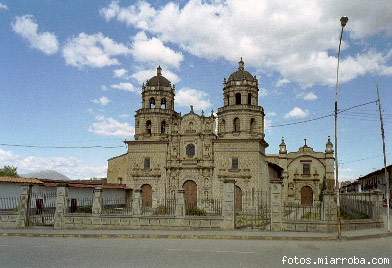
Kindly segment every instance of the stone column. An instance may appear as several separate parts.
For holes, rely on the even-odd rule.
[[[64,217],[67,212],[68,206],[68,189],[67,187],[64,183],[63,185],[59,185],[56,190],[56,206],[54,218],[54,227],[57,228],[63,228],[64,224]]]
[[[133,193],[132,189],[125,189],[125,196],[126,208],[132,208],[132,201]]]
[[[179,189],[176,195],[176,205],[175,216],[177,217],[181,217],[185,216],[185,207],[184,194],[184,190],[181,189],[180,191]]]
[[[283,217],[283,212],[282,191],[282,180],[278,178],[279,179],[272,179],[270,180],[271,208],[271,230],[274,231],[282,231],[283,229],[283,223],[282,225]]]
[[[20,196],[17,213],[18,213],[16,221],[17,228],[23,228],[28,226],[28,213],[30,205],[31,191],[32,186],[31,185],[29,186],[23,187]]]
[[[154,208],[154,209],[158,207],[159,203],[158,205],[158,201],[161,201],[158,198],[158,194],[157,190],[153,190],[152,193],[152,208]]]
[[[320,218],[324,221],[336,221],[337,219],[337,210],[336,197],[335,193],[334,193],[327,190],[323,192],[322,209],[322,218]]]
[[[225,181],[224,179],[223,196],[222,211],[223,221],[222,228],[226,230],[231,230],[235,228],[235,204],[234,206],[235,199],[234,195],[235,191],[235,180],[233,179],[226,179]]]
[[[100,215],[102,212],[102,186],[101,188],[100,186],[95,188],[93,194],[94,192],[94,197],[93,201],[92,212],[93,215]]]
[[[371,192],[370,201],[371,199],[372,209],[372,213],[371,218],[374,219],[382,219],[382,215],[383,215],[382,211],[383,205],[383,195],[381,191],[379,190],[374,190]]]
[[[133,192],[132,207],[132,211],[133,215],[140,215],[141,213],[141,189],[135,189]]]

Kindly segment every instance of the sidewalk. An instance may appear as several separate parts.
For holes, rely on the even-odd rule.
[[[243,240],[304,240],[302,241],[317,240],[324,241],[337,240],[336,233],[322,233],[300,232],[273,232],[253,230],[235,230],[231,231],[209,230],[148,230],[146,229],[128,230],[69,230],[71,229],[63,230],[53,229],[52,227],[35,227],[24,229],[0,229],[0,236],[29,237],[53,237],[76,238],[126,239],[220,239]],[[361,239],[380,238],[388,236],[392,236],[392,233],[388,233],[383,229],[372,229],[370,230],[365,230],[345,232],[342,235],[342,240],[354,240]]]

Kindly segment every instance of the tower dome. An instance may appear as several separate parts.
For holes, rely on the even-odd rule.
[[[256,79],[254,76],[244,69],[244,63],[241,56],[241,60],[239,61],[239,65],[238,70],[232,73],[229,77],[227,81],[229,82],[232,81],[241,81],[245,80],[253,82],[254,81],[256,81]]]
[[[171,86],[171,82],[161,74],[162,68],[159,66],[158,65],[157,71],[157,75],[151,78],[146,82],[146,86],[157,87],[161,86],[165,87],[169,87]]]

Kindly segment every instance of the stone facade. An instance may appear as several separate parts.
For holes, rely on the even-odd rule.
[[[269,161],[283,168],[282,198],[284,202],[301,202],[301,188],[308,186],[307,195],[311,202],[318,202],[321,191],[326,189],[333,190],[333,145],[328,141],[326,152],[316,152],[306,145],[297,152],[287,153],[283,141],[278,155],[266,155],[265,150],[269,144],[265,141],[264,124],[264,109],[259,103],[259,81],[247,71],[241,58],[238,69],[224,80],[223,95],[224,106],[219,108],[216,117],[212,111],[210,115],[194,113],[192,105],[189,113],[182,115],[174,110],[175,87],[161,73],[161,67],[157,68],[157,75],[148,80],[142,87],[142,108],[136,111],[135,122],[135,139],[127,142],[128,150],[125,154],[109,159],[107,179],[109,183],[123,183],[133,189],[142,189],[146,185],[151,186],[152,192],[142,191],[140,199],[151,198],[153,205],[183,189],[186,181],[193,181],[197,186],[194,194],[198,200],[216,198],[223,199],[224,180],[235,180],[235,195],[251,197],[252,202],[241,203],[241,209],[258,203],[253,200],[263,196],[267,201],[270,191],[270,174],[268,166]],[[190,193],[185,189],[185,203]],[[302,173],[309,169],[309,174]],[[306,170],[302,165],[306,163]]]

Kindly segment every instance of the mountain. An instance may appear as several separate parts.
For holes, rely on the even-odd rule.
[[[70,178],[54,170],[43,170],[41,171],[33,172],[21,175],[22,177],[31,178],[40,178],[44,179],[63,180],[70,180]]]

